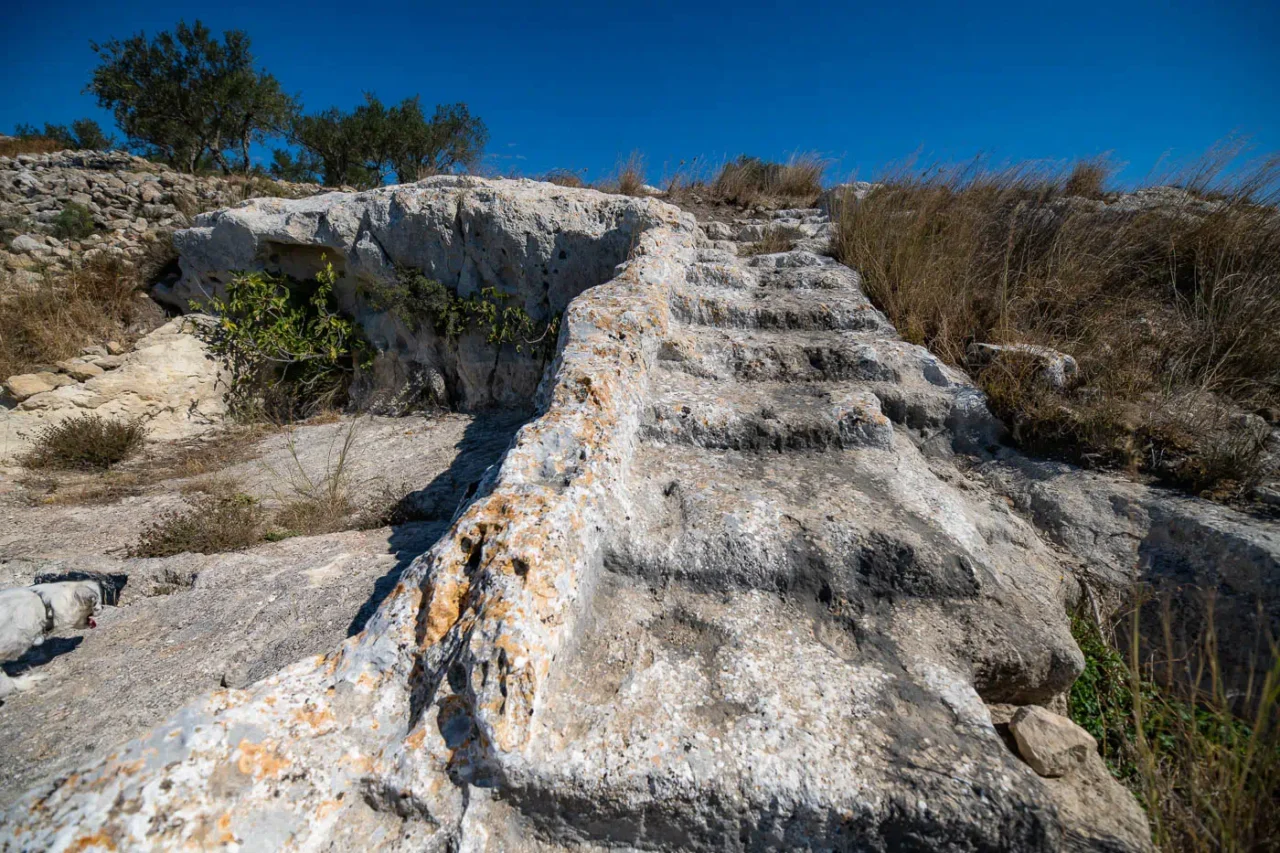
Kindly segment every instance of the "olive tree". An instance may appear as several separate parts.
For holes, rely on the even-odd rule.
[[[394,177],[403,183],[436,174],[473,166],[480,160],[488,133],[482,120],[471,115],[465,104],[440,105],[428,121],[417,95],[388,108],[375,95],[366,94],[364,103],[347,113],[335,107],[312,115],[298,116],[293,122],[291,138],[302,151],[296,155],[283,151],[278,152],[271,172],[278,177],[296,176],[308,170],[327,185],[377,186]]]
[[[276,78],[255,68],[248,35],[240,30],[226,31],[220,41],[198,19],[192,26],[181,21],[173,32],[163,32],[149,40],[144,32],[127,39],[90,44],[101,60],[85,90],[97,97],[99,105],[110,110],[132,146],[188,172],[214,165],[226,173],[250,170],[250,146],[284,130],[295,111],[296,100],[283,92]]]

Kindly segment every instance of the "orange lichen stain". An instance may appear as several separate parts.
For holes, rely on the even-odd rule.
[[[422,748],[426,737],[426,730],[425,726],[418,726],[405,740],[405,744],[411,749],[416,751]]]
[[[110,850],[118,850],[117,844],[101,830],[91,835],[78,837],[66,850],[70,853],[97,849]]]
[[[465,599],[470,591],[471,585],[469,579],[442,578],[439,584],[432,583],[429,591],[430,599],[423,638],[423,645],[428,646],[440,640],[459,619]]]
[[[229,812],[222,815],[217,822],[218,832],[218,843],[227,844],[238,843],[238,840],[231,830],[231,815]]]
[[[241,754],[237,762],[237,766],[241,773],[259,778],[268,777],[277,777],[290,763],[289,759],[275,752],[269,743],[255,744],[244,738],[237,747]]]
[[[333,715],[327,707],[317,707],[309,703],[294,712],[295,721],[308,725],[311,729],[316,730],[333,721]]]
[[[264,703],[270,707],[274,707],[277,703],[277,698],[273,695],[269,695],[263,699]]]
[[[336,799],[332,799],[320,803],[315,812],[316,819],[323,820],[342,807],[342,802]]]

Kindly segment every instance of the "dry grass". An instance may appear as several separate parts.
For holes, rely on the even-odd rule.
[[[0,295],[0,378],[24,372],[38,365],[46,365],[75,356],[87,345],[112,340],[130,342],[140,329],[161,317],[154,304],[138,297],[154,276],[174,261],[172,245],[166,240],[151,244],[149,256],[135,264],[104,256],[98,256],[65,273],[45,273],[43,282],[31,287],[16,288]]]
[[[289,434],[287,446],[290,454],[290,467],[285,473],[275,475],[284,486],[279,495],[281,506],[275,515],[271,539],[279,539],[300,535],[316,535],[359,527],[356,519],[357,507],[352,496],[355,489],[350,468],[359,421],[354,419],[341,436],[341,442],[331,442],[323,468],[315,472],[309,471],[300,458],[293,432]]]
[[[579,172],[566,169],[554,169],[539,177],[538,180],[564,187],[573,188],[582,188],[586,186],[586,183]]]
[[[1280,405],[1280,219],[1274,206],[1280,184],[1280,160],[1272,159],[1229,177],[1220,170],[1212,181],[1200,165],[1185,183],[1196,191],[1156,190],[1111,204],[1067,195],[1067,188],[1090,195],[1102,191],[1105,169],[1094,160],[1066,173],[1033,164],[993,170],[980,163],[957,169],[897,170],[863,199],[842,204],[832,252],[860,272],[869,295],[907,338],[964,367],[969,342],[1033,343],[1073,354],[1081,365],[1081,386],[1058,393],[1043,386],[1025,363],[998,358],[976,376],[1023,446],[1088,462],[1128,467],[1225,498],[1245,493],[1258,473],[1263,429],[1244,415]],[[1219,201],[1204,201],[1211,189]]]
[[[751,255],[770,254],[791,251],[795,246],[795,241],[799,234],[797,230],[781,226],[769,226],[764,231],[760,240],[745,247],[740,252],[744,255]]]
[[[744,155],[724,165],[708,189],[711,195],[721,201],[745,207],[811,207],[822,191],[822,179],[826,166],[825,162],[814,154],[797,154],[785,163],[770,162]]]
[[[36,435],[32,448],[18,459],[23,466],[30,469],[50,469],[107,470],[136,453],[144,444],[147,431],[143,422],[111,420],[96,414],[83,414],[42,428]]]
[[[241,493],[205,493],[189,496],[186,508],[166,512],[144,530],[138,541],[129,551],[130,557],[165,557],[188,552],[210,554],[247,548],[261,541],[265,518],[260,502],[252,497]]]
[[[639,196],[643,194],[642,189],[645,185],[646,164],[643,155],[637,151],[633,151],[624,159],[619,160],[612,175],[596,188],[606,192],[630,196]]]
[[[42,137],[28,137],[22,138],[14,137],[4,140],[0,140],[0,156],[7,157],[14,157],[24,154],[44,154],[65,150],[66,145],[56,140]]]
[[[1255,667],[1243,692],[1228,689],[1219,671],[1218,641],[1211,606],[1194,650],[1174,655],[1172,637],[1174,630],[1167,608],[1162,613],[1165,640],[1140,641],[1140,618],[1146,593],[1140,593],[1127,628],[1128,642],[1118,640],[1113,632],[1080,617],[1073,621],[1073,631],[1085,654],[1086,669],[1070,692],[1070,715],[1096,738],[1110,771],[1135,792],[1146,810],[1157,847],[1170,853],[1280,849],[1280,651],[1272,639],[1262,665]]]

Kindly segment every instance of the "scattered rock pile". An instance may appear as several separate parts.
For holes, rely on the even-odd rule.
[[[0,158],[0,231],[6,232],[5,246],[0,246],[0,265],[18,284],[38,282],[37,269],[64,269],[79,259],[103,252],[134,260],[144,254],[146,244],[155,241],[161,233],[184,226],[199,211],[234,205],[248,196],[265,192],[291,197],[309,196],[321,190],[314,185],[189,175],[123,152],[66,151]],[[93,232],[82,237],[55,237],[55,221],[70,203],[85,207],[91,216]]]

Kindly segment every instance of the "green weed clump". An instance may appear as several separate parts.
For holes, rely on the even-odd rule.
[[[52,229],[55,237],[68,240],[81,240],[91,235],[96,229],[91,211],[85,206],[78,203],[72,202],[67,204],[52,222]]]
[[[477,330],[483,333],[488,344],[497,347],[510,344],[519,352],[527,351],[545,358],[553,351],[561,317],[555,316],[545,323],[538,323],[522,306],[509,304],[511,296],[492,287],[484,287],[476,294],[462,298],[438,281],[426,277],[420,270],[400,269],[394,281],[363,285],[362,291],[374,309],[391,313],[412,330],[430,328],[446,340],[453,341],[467,331]]]

